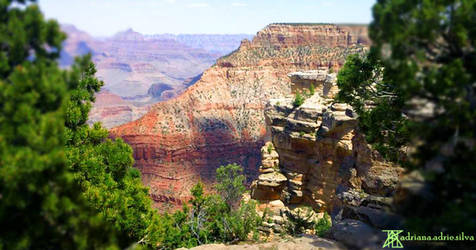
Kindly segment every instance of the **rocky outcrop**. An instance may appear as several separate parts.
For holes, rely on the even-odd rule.
[[[336,221],[332,228],[330,233],[334,240],[345,245],[350,246],[354,249],[358,249],[373,250],[382,249],[382,242],[386,239],[386,234],[380,230],[378,230],[361,221],[357,220],[349,219],[343,219],[345,220]]]
[[[213,183],[215,169],[221,165],[229,163],[237,163],[243,165],[249,181],[257,176],[260,159],[260,149],[266,137],[266,128],[263,112],[266,102],[271,98],[279,98],[291,93],[290,81],[287,75],[290,71],[316,69],[322,65],[341,65],[350,53],[362,53],[366,49],[365,44],[355,43],[343,44],[343,47],[328,47],[329,43],[321,44],[307,36],[300,39],[294,37],[300,35],[299,29],[306,30],[315,29],[325,35],[325,30],[304,26],[281,25],[280,34],[295,42],[286,47],[278,46],[273,39],[265,43],[265,34],[271,34],[275,26],[271,25],[262,31],[251,41],[245,40],[237,51],[218,60],[216,65],[204,72],[199,81],[177,98],[157,104],[142,118],[114,129],[110,132],[115,136],[120,136],[133,147],[137,168],[141,170],[144,182],[149,185],[154,195],[164,195],[187,199],[191,187],[199,180],[209,184]],[[339,26],[326,25],[327,29],[345,29]]]
[[[300,107],[293,106],[293,97],[271,99],[265,110],[266,123],[271,139],[262,149],[262,164],[258,178],[253,182],[251,196],[263,204],[282,203],[281,211],[300,205],[309,205],[316,211],[326,211],[333,215],[337,227],[332,231],[336,238],[347,234],[355,238],[364,237],[354,231],[345,232],[340,229],[350,229],[349,223],[369,234],[378,231],[374,228],[398,227],[399,217],[388,212],[389,207],[403,168],[385,161],[365,140],[358,127],[357,116],[349,105],[334,102],[334,98],[337,91],[335,74],[329,74],[324,70],[290,73],[294,91],[300,91],[312,85],[316,86],[315,94],[307,98]],[[373,241],[360,243],[359,248],[364,244],[373,244],[382,238],[372,237]]]
[[[282,178],[278,178],[282,188],[279,192],[284,203],[308,203],[316,209],[332,211],[334,207],[344,203],[359,203],[366,197],[370,195],[382,197],[387,197],[394,192],[402,169],[383,160],[376,151],[371,149],[358,129],[357,116],[348,105],[334,102],[333,97],[337,91],[335,74],[328,74],[323,71],[308,71],[289,75],[295,85],[304,86],[303,82],[316,85],[316,93],[308,98],[300,107],[293,107],[293,97],[270,100],[265,111],[266,123],[271,136],[272,143],[266,144],[271,153],[263,152],[263,164],[260,171],[268,169],[270,154],[274,157],[272,162],[278,162],[279,167],[273,167],[275,177],[282,173],[287,180],[284,186]],[[273,181],[259,182],[262,178],[260,174],[257,183],[257,189],[262,186]],[[357,196],[352,192],[357,192],[359,201],[353,200]],[[271,197],[276,197],[276,193],[270,194]]]
[[[337,94],[338,88],[336,84],[336,74],[327,74],[327,68],[323,68],[325,69],[307,71],[303,72],[296,72],[288,74],[291,80],[291,89],[292,93],[307,91],[312,87],[324,98],[331,98]]]

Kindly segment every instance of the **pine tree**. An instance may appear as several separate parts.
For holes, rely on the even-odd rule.
[[[243,171],[242,167],[236,164],[230,164],[228,165],[219,167],[216,171],[216,182],[217,180],[216,188],[224,200],[230,207],[234,207],[238,205],[240,201],[245,190],[244,182],[246,177],[242,174]]]
[[[142,185],[139,171],[133,167],[132,148],[121,139],[112,140],[107,138],[109,133],[98,122],[91,128],[86,122],[94,99],[94,95],[104,84],[95,77],[96,69],[89,55],[82,58],[77,58],[68,75],[67,83],[71,89],[70,98],[66,105],[66,153],[68,165],[74,173],[76,181],[80,183],[84,198],[115,228],[120,235],[120,245],[126,247],[135,242],[141,242],[152,246],[158,243],[158,235],[154,236],[158,222],[157,212],[152,209],[148,189]]]
[[[97,123],[91,128],[86,123],[95,94],[103,84],[94,77],[96,71],[88,56],[78,59],[69,71],[59,69],[57,62],[65,36],[55,21],[45,21],[36,4],[21,6],[29,1],[11,1],[0,1],[0,220],[2,224],[0,231],[0,249],[69,249],[124,248],[138,242],[154,247],[161,241],[160,237],[165,229],[158,224],[159,217],[152,208],[147,189],[141,184],[139,172],[133,168],[132,149],[121,140],[109,140],[107,131]]]
[[[399,212],[407,216],[407,229],[417,231],[444,231],[451,232],[474,231],[476,223],[476,182],[476,91],[476,31],[476,1],[472,0],[427,1],[423,0],[379,0],[373,8],[374,21],[370,25],[369,34],[372,40],[372,47],[369,55],[365,58],[351,57],[339,74],[337,83],[341,89],[339,95],[340,99],[353,105],[360,116],[360,124],[369,141],[375,145],[390,160],[398,161],[424,178],[427,189],[423,190],[426,195],[415,200],[401,200],[398,204]]]
[[[60,32],[59,25],[53,21],[45,21],[37,6],[32,4],[21,8],[13,6],[26,1],[0,1],[0,220],[2,224],[0,231],[0,249],[77,249],[105,247],[115,247],[117,238],[112,228],[103,220],[102,216],[92,209],[82,197],[79,187],[67,165],[64,150],[65,123],[64,114],[64,104],[68,97],[68,87],[64,78],[65,74],[56,63],[65,35]]]

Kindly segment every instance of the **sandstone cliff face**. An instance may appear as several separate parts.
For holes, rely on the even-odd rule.
[[[278,197],[288,204],[297,203],[307,203],[320,210],[330,210],[341,202],[336,196],[343,192],[354,191],[358,192],[363,196],[369,195],[388,196],[394,192],[400,173],[402,169],[384,161],[365,141],[363,136],[358,130],[357,116],[349,105],[333,102],[334,92],[328,92],[324,86],[328,84],[331,89],[336,89],[335,82],[335,74],[326,74],[323,71],[300,73],[299,80],[306,79],[314,73],[314,79],[327,79],[322,82],[315,80],[316,93],[308,98],[300,107],[293,107],[293,98],[271,99],[265,110],[266,123],[271,135],[272,144],[265,146],[271,149],[269,154],[263,149],[262,166],[259,170],[265,174],[259,175],[255,197],[260,200],[272,200]],[[261,187],[269,187],[274,185],[260,181],[267,175],[279,176],[279,178],[268,178],[281,185],[275,192],[258,195]],[[291,74],[292,78],[298,74]]]
[[[339,26],[328,24],[302,24],[271,24],[263,30],[259,32],[253,42],[253,47],[262,47],[268,45],[287,47],[292,47],[297,45],[310,44],[331,48],[340,47],[348,47],[357,44],[363,44],[368,45],[370,42],[368,38],[367,27],[362,25]]]
[[[137,168],[141,170],[144,182],[151,187],[152,198],[159,203],[170,200],[176,203],[188,198],[190,188],[200,179],[207,184],[213,183],[215,170],[220,165],[235,162],[245,167],[245,172],[249,180],[257,176],[260,157],[260,148],[263,144],[266,133],[265,121],[263,113],[266,101],[272,98],[281,98],[292,92],[287,74],[291,71],[315,69],[321,66],[342,65],[346,56],[352,53],[362,53],[365,49],[366,43],[361,43],[357,40],[345,43],[325,42],[312,38],[316,36],[325,37],[327,33],[340,34],[346,38],[332,38],[336,41],[349,40],[349,32],[340,32],[347,28],[328,24],[324,28],[316,26],[271,25],[258,33],[252,41],[244,40],[238,50],[231,54],[218,60],[216,65],[204,72],[200,80],[179,97],[156,105],[141,119],[116,128],[111,131],[114,136],[120,136],[133,147]],[[307,35],[301,36],[305,30]]]
[[[253,182],[251,197],[270,207],[282,203],[277,209],[281,213],[289,206],[308,205],[317,211],[326,211],[348,224],[357,224],[369,232],[373,230],[360,222],[349,221],[345,219],[360,220],[374,227],[384,227],[394,220],[396,216],[385,214],[385,208],[389,207],[391,198],[395,191],[403,168],[384,161],[380,155],[368,145],[358,127],[357,117],[350,106],[335,102],[333,98],[337,92],[335,74],[329,74],[325,71],[296,72],[289,75],[293,82],[293,89],[297,90],[308,88],[312,82],[316,87],[316,93],[310,97],[299,107],[292,106],[293,97],[270,100],[265,109],[266,126],[272,138],[262,149],[262,163],[259,177]]]

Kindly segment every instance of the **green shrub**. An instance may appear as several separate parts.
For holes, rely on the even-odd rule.
[[[286,215],[287,219],[285,222],[284,227],[287,233],[294,236],[305,233],[306,230],[314,228],[315,222],[312,218],[315,214],[311,207],[303,207],[293,212],[287,210]]]
[[[310,94],[311,96],[315,94],[315,88],[314,84],[311,83],[310,88],[309,87]]]
[[[164,230],[160,232],[163,236],[160,248],[173,249],[183,247],[189,248],[199,245],[217,242],[228,243],[234,243],[245,240],[253,240],[248,238],[251,233],[253,239],[258,239],[258,228],[261,224],[263,220],[256,211],[257,202],[253,201],[245,202],[241,201],[237,206],[230,205],[225,201],[232,196],[222,190],[221,195],[204,195],[203,185],[200,181],[192,189],[192,198],[189,205],[184,205],[183,209],[172,214],[164,214],[161,219]],[[235,164],[220,167],[217,171],[217,180],[219,179],[222,185],[220,188],[228,187],[242,194],[241,190],[244,190],[241,167]]]
[[[329,230],[331,228],[332,224],[330,220],[330,217],[326,211],[323,218],[317,221],[314,228],[315,230],[315,234],[321,237],[325,236]]]
[[[297,91],[295,95],[294,101],[293,104],[296,108],[297,107],[301,106],[304,102],[304,98],[301,93],[300,91]]]
[[[327,233],[331,226],[330,216],[325,211],[323,218],[319,219],[315,219],[316,214],[311,207],[303,207],[299,209],[292,212],[287,210],[286,215],[287,219],[285,223],[284,227],[287,233],[294,236],[305,233],[308,229],[314,229],[315,234],[321,237]]]
[[[268,143],[267,150],[269,154],[271,153],[273,149],[273,145],[270,143],[269,145]]]
[[[236,164],[230,164],[228,165],[219,167],[216,171],[216,179],[217,183],[215,187],[218,192],[226,203],[231,207],[237,205],[241,199],[243,194],[246,189],[244,185],[245,178],[242,167]]]

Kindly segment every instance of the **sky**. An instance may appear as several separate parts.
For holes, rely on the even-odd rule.
[[[109,36],[129,28],[144,34],[180,33],[195,34],[236,34],[241,33],[254,34],[270,23],[291,22],[336,23],[369,23],[372,19],[371,8],[376,0],[38,0],[39,4],[46,17],[56,19],[61,23],[73,25],[95,36]]]

